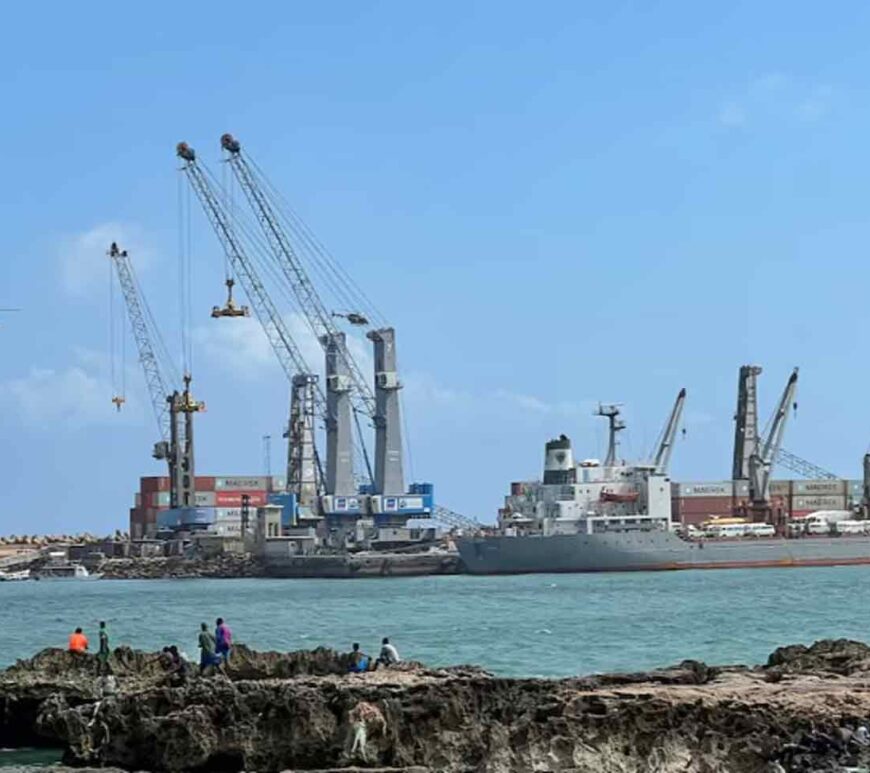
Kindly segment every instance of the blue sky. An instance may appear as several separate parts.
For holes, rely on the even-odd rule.
[[[0,305],[23,308],[0,321],[1,532],[104,530],[124,525],[138,475],[163,472],[148,453],[157,433],[135,361],[128,357],[128,404],[118,416],[109,401],[107,242],[116,236],[129,247],[164,333],[178,353],[178,171],[173,146],[184,138],[216,169],[220,133],[236,133],[315,232],[397,329],[414,478],[434,481],[442,503],[490,521],[510,481],[539,475],[545,439],[565,431],[582,457],[603,453],[604,429],[590,414],[597,400],[623,402],[627,421],[626,456],[648,451],[680,386],[687,386],[686,437],[674,450],[674,478],[715,479],[729,475],[737,367],[759,362],[762,411],[768,414],[792,367],[800,365],[799,410],[785,437],[788,449],[840,474],[857,477],[870,434],[863,333],[867,329],[868,161],[868,6],[858,3],[630,3],[370,2],[176,5],[156,3],[17,6],[6,9],[0,36],[4,205],[0,213]],[[255,326],[210,320],[208,312],[223,296],[221,250],[197,208],[193,213],[193,358],[196,392],[210,407],[198,422],[198,470],[204,474],[262,472],[262,434],[272,433],[274,467],[285,457],[278,439],[286,418],[287,384]]]

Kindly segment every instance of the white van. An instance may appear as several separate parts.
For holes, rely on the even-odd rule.
[[[754,537],[771,537],[775,536],[775,529],[773,525],[766,523],[753,523],[745,525],[745,536]]]
[[[742,524],[725,524],[713,527],[716,537],[723,538],[735,538],[745,536],[747,524],[740,523]]]

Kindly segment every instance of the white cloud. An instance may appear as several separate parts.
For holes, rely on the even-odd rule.
[[[95,226],[86,231],[63,238],[58,248],[60,264],[60,276],[63,289],[70,295],[76,297],[87,296],[99,288],[107,288],[110,265],[106,254],[110,245],[114,241],[129,252],[137,273],[147,268],[154,260],[154,250],[147,245],[147,241],[138,226],[113,222],[107,222]]]
[[[89,350],[75,350],[75,363],[61,369],[33,367],[26,376],[10,379],[0,385],[0,397],[15,408],[15,413],[22,423],[48,428],[57,424],[76,427],[118,421],[117,412],[111,401],[114,392],[105,357]],[[131,423],[142,419],[141,402],[133,400],[122,411],[121,421]],[[130,371],[127,375],[128,382],[133,375]]]

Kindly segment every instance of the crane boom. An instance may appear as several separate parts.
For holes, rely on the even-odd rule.
[[[671,413],[661,436],[654,459],[655,468],[657,473],[667,474],[674,441],[683,409],[686,397],[686,389],[682,388],[678,394]]]
[[[194,150],[183,142],[177,145],[177,155],[185,162],[183,169],[196,195],[220,242],[233,269],[238,276],[252,304],[254,311],[279,362],[291,384],[295,375],[312,373],[299,348],[287,329],[286,325],[265,288],[255,268],[230,225],[230,219],[203,170],[197,161]],[[325,400],[319,385],[315,389],[315,404],[318,414],[326,416]]]
[[[796,367],[790,376],[772,417],[771,428],[763,444],[757,443],[750,458],[750,497],[755,507],[766,504],[769,499],[769,487],[772,465],[780,450],[788,415],[788,409],[794,401],[798,377],[798,370]]]
[[[112,242],[108,254],[115,267],[124,299],[160,434],[162,439],[154,447],[153,457],[167,461],[169,475],[170,507],[192,507],[195,503],[195,486],[193,414],[204,409],[204,404],[194,400],[190,392],[191,375],[184,373],[182,392],[177,387],[170,392],[163,375],[158,357],[151,340],[147,310],[127,252]]]
[[[780,447],[773,461],[788,469],[810,479],[820,479],[837,480],[839,476]]]
[[[109,250],[108,254],[115,268],[124,299],[149,394],[161,437],[164,442],[169,442],[171,433],[171,425],[170,404],[167,398],[171,393],[164,379],[151,339],[147,319],[133,268],[126,250],[120,250],[114,241]]]
[[[359,366],[349,352],[345,342],[332,320],[332,315],[325,307],[280,222],[279,218],[246,158],[242,155],[240,143],[230,134],[224,134],[221,138],[221,147],[227,152],[230,166],[260,224],[282,272],[290,285],[299,306],[315,336],[325,348],[333,341],[338,343],[337,352],[347,368],[347,374],[353,386],[353,396],[357,409],[374,419],[376,412],[375,397]]]

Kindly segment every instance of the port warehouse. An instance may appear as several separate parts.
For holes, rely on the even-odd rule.
[[[852,510],[863,505],[863,481],[842,479],[797,480],[772,480],[769,488],[773,520],[788,518],[802,518],[811,513],[822,510]],[[698,525],[712,518],[746,515],[750,508],[748,480],[727,481],[671,482],[671,516],[673,522],[683,525]],[[541,482],[536,481],[512,482],[510,496],[506,497],[505,508],[518,512],[525,512],[524,503],[540,501]]]
[[[132,539],[152,539],[163,533],[185,530],[206,530],[222,536],[235,537],[241,534],[244,507],[248,507],[250,523],[255,520],[256,509],[267,504],[279,505],[282,509],[282,525],[286,528],[295,526],[298,519],[298,505],[293,494],[287,493],[287,478],[282,476],[235,475],[231,476],[195,476],[194,506],[188,515],[192,520],[188,523],[179,523],[180,511],[170,507],[170,479],[166,476],[142,477],[130,513],[130,534]],[[324,497],[328,510],[322,520],[324,529],[342,528],[353,524],[362,517],[370,517],[373,526],[397,536],[397,531],[405,529],[409,518],[430,515],[433,508],[433,485],[426,483],[412,483],[404,496],[377,496],[364,489],[357,495]]]

